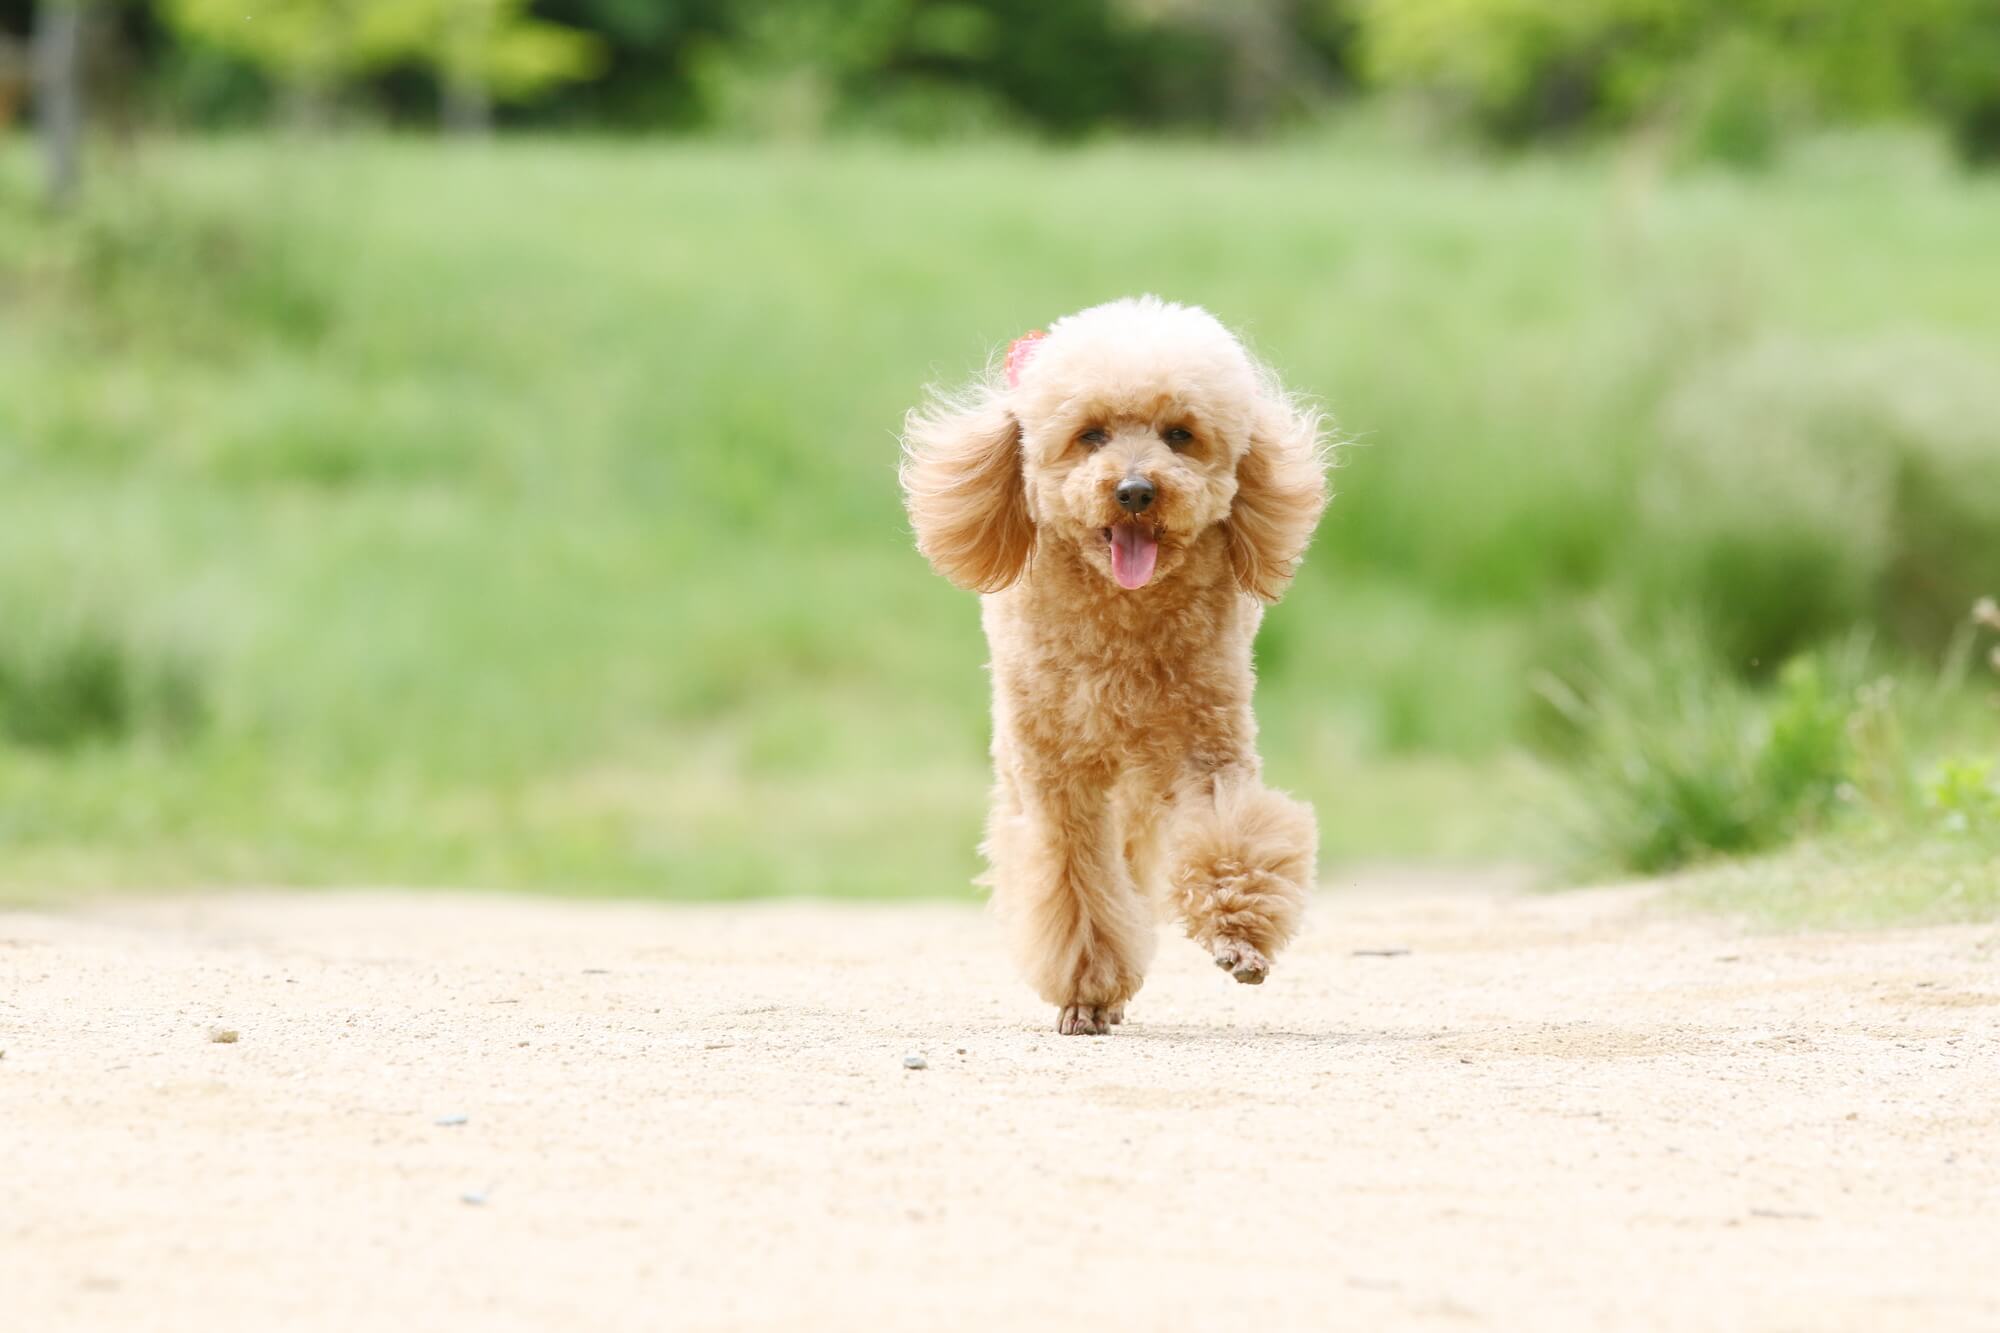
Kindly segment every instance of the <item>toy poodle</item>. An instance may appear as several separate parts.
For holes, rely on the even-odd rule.
[[[1120,1022],[1150,963],[1158,915],[1169,914],[1239,982],[1259,985],[1298,926],[1314,876],[1318,832],[1310,807],[1262,784],[1252,704],[1252,643],[1263,608],[1286,588],[1328,499],[1321,417],[1294,399],[1219,321],[1202,309],[1143,296],[1089,308],[1013,343],[1002,368],[959,395],[935,398],[906,418],[901,480],[920,551],[951,582],[979,593],[991,657],[995,781],[984,851],[995,901],[1027,978],[1058,1011],[1061,1033],[1095,1035]]]

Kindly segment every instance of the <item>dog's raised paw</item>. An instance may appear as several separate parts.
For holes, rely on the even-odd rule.
[[[1224,939],[1215,943],[1213,957],[1217,967],[1230,973],[1238,983],[1253,985],[1262,984],[1271,969],[1271,961],[1254,947],[1240,941]]]
[[[1111,1024],[1123,1022],[1123,1006],[1068,1005],[1060,1011],[1058,1029],[1062,1035],[1102,1035],[1108,1032]]]

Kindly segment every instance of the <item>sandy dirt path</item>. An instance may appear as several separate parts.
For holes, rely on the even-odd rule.
[[[1309,935],[1262,988],[1238,987],[1175,939],[1124,1027],[1108,1038],[1066,1038],[1009,974],[991,921],[954,906],[685,908],[393,894],[215,897],[0,915],[0,1322],[7,1330],[712,1329],[2000,1329],[2000,927],[1777,937],[1668,916],[1641,890],[1530,897],[1490,883],[1353,885],[1323,897]]]

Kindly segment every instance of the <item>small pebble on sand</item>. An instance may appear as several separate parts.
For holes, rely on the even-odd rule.
[[[923,1056],[914,1054],[904,1056],[903,1067],[908,1070],[922,1070],[927,1068],[927,1062]]]
[[[226,1044],[233,1044],[239,1041],[239,1033],[234,1029],[213,1027],[208,1030],[208,1039],[211,1043]]]

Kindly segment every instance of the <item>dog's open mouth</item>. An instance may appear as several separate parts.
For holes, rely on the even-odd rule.
[[[1127,522],[1114,525],[1103,530],[1108,543],[1113,577],[1122,589],[1135,590],[1146,585],[1153,575],[1159,548],[1158,536],[1154,530],[1141,524]]]

